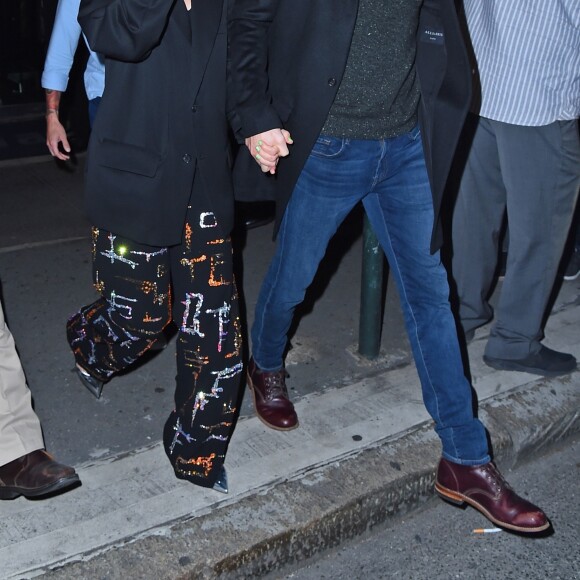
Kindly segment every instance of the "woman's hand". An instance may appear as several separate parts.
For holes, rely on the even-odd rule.
[[[289,132],[284,129],[271,129],[271,130],[255,135],[246,139],[245,143],[249,151],[252,156],[260,166],[262,171],[265,173],[275,174],[277,165],[279,158],[289,155],[288,145],[293,143]]]

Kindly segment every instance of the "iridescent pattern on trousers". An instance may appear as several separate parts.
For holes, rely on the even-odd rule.
[[[101,297],[92,304],[84,307],[69,320],[67,327],[68,338],[77,364],[100,380],[108,381],[117,373],[126,369],[154,345],[166,326],[173,320],[178,327],[176,346],[177,372],[174,407],[164,429],[164,445],[177,477],[211,488],[223,463],[237,416],[242,375],[242,343],[237,292],[233,277],[231,240],[216,236],[217,220],[212,212],[195,212],[189,209],[182,242],[180,246],[160,247],[145,246],[98,228],[93,229],[93,266],[94,284]]]

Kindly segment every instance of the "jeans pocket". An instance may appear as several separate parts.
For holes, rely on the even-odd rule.
[[[312,149],[311,155],[322,158],[333,158],[339,156],[344,150],[347,144],[347,140],[346,139],[323,136],[319,136]]]
[[[406,134],[406,135],[410,142],[414,142],[415,141],[420,137],[421,133],[418,123],[413,129]]]

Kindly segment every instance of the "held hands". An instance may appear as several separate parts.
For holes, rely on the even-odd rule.
[[[291,138],[289,132],[283,129],[272,129],[245,139],[245,143],[249,151],[252,156],[260,166],[262,171],[265,173],[275,174],[277,165],[279,158],[287,156],[289,153],[288,145],[293,143]]]
[[[64,161],[68,160],[70,157],[71,148],[68,141],[65,129],[59,121],[57,112],[54,110],[49,110],[46,115],[47,129],[47,137],[46,144],[52,156]],[[63,153],[59,148],[59,143],[62,143],[62,147],[66,153]]]

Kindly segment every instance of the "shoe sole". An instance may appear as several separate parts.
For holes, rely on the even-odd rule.
[[[96,378],[91,376],[86,376],[81,370],[78,365],[75,365],[74,370],[81,382],[97,400],[101,398],[102,393],[104,385],[104,380],[103,382]]]
[[[247,373],[247,383],[250,390],[253,398],[255,411],[258,418],[262,423],[272,429],[280,431],[290,431],[298,428],[299,424],[298,419],[294,426],[288,427],[280,427],[272,424],[266,421],[259,413],[257,409],[257,404],[255,392],[253,384],[251,379],[249,373]]]
[[[14,499],[20,496],[31,498],[39,497],[53,493],[79,483],[81,482],[77,473],[68,477],[59,479],[57,481],[37,489],[31,489],[33,490],[17,487],[0,487],[0,499]]]
[[[436,482],[435,485],[435,490],[443,500],[458,506],[462,506],[466,503],[470,505],[484,515],[489,520],[500,527],[523,533],[536,533],[544,531],[550,527],[550,523],[548,522],[541,526],[532,528],[527,528],[503,522],[492,516],[490,512],[474,500],[457,492],[448,489]]]
[[[580,275],[580,271],[579,271],[575,273],[576,274],[566,276],[566,274],[563,278],[567,281],[573,281],[577,279]]]
[[[539,368],[529,367],[521,364],[516,361],[510,361],[490,358],[483,355],[483,360],[485,364],[497,370],[518,371],[546,377],[556,377],[570,374],[577,370],[576,364],[568,370],[550,371]]]

